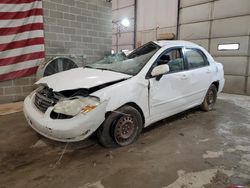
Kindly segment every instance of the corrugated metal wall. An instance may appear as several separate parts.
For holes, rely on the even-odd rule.
[[[179,39],[189,40],[199,44],[207,49],[217,61],[222,62],[224,66],[226,82],[224,91],[229,93],[244,94],[250,95],[250,0],[180,0],[179,21],[178,29]],[[138,44],[143,44],[152,40],[156,40],[157,36],[161,33],[171,32],[176,34],[178,10],[178,0],[137,0],[137,25],[136,40]],[[134,9],[135,0],[113,0],[113,20],[118,21],[125,17],[129,17],[132,21],[135,18]],[[121,36],[116,35],[116,30],[113,31],[113,49],[116,49],[116,43],[118,45],[118,49],[132,49],[134,44],[134,25],[127,31],[121,34]],[[239,50],[231,51],[218,51],[218,44],[226,44],[228,43],[239,43],[240,47]],[[116,38],[118,38],[118,44],[117,42]]]
[[[112,9],[113,15],[112,19],[113,25],[113,33],[112,38],[113,50],[118,51],[125,49],[132,50],[134,47],[134,33],[135,7],[135,0],[112,0]],[[120,22],[125,18],[129,18],[131,25],[127,28],[120,26]],[[120,32],[118,31],[119,29],[118,27],[120,27]]]
[[[178,0],[137,0],[137,17],[136,40],[137,44],[144,44],[150,41],[155,40],[159,34],[168,32],[176,34],[177,26],[177,20]],[[135,9],[135,0],[112,0],[113,12],[113,48],[116,52],[116,50],[127,49],[132,50],[134,46],[134,31]],[[119,34],[116,26],[122,19],[126,17],[130,19],[131,23],[130,27],[126,29],[122,28],[121,32]]]
[[[167,32],[176,34],[177,26],[177,19],[178,1],[176,0],[138,0],[137,5],[137,11],[138,9],[137,16],[137,42],[144,44],[149,41],[156,40],[158,35],[163,33],[167,33]]]
[[[180,13],[179,38],[192,41],[197,43],[208,49],[216,60],[223,63],[225,71],[226,84],[224,90],[224,91],[229,93],[246,94],[246,93],[250,94],[250,71],[249,67],[250,61],[250,8],[250,0],[181,0],[180,9]],[[238,50],[218,51],[218,44],[227,44],[230,43],[240,43],[240,49]]]

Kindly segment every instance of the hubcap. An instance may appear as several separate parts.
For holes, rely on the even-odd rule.
[[[134,139],[136,135],[136,129],[137,129],[133,119],[131,116],[122,116],[118,121],[116,124],[114,132],[114,136],[117,143],[122,146],[130,144]]]

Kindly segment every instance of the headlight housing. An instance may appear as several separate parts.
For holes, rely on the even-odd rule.
[[[88,97],[84,98],[80,98],[69,100],[61,101],[57,103],[54,107],[53,111],[57,113],[66,115],[71,116],[75,116],[81,113],[87,114],[89,112],[95,109],[100,103],[99,99],[95,97]]]

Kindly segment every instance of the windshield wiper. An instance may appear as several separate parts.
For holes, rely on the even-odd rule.
[[[82,68],[92,68],[93,70],[93,67],[89,66],[85,66]]]
[[[112,71],[112,70],[105,68],[100,68],[89,66],[84,66],[84,68],[89,68],[94,69],[103,70]]]
[[[103,70],[112,71],[112,70],[105,68],[96,68],[94,69]]]

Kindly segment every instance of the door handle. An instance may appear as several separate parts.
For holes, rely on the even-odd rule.
[[[212,72],[209,68],[208,70],[207,68],[206,73],[210,74]]]
[[[181,74],[181,80],[187,80],[188,79],[187,75],[183,74],[182,76]]]

